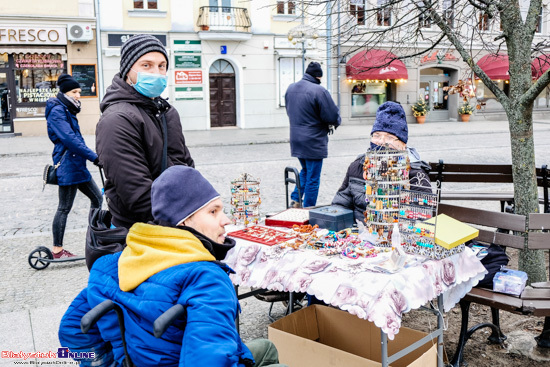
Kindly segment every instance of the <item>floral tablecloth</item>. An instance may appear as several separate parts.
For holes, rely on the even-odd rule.
[[[281,291],[306,292],[329,304],[333,305],[374,323],[392,339],[399,331],[403,313],[418,308],[442,294],[445,313],[452,308],[462,297],[484,277],[486,270],[470,249],[442,260],[425,260],[419,257],[411,258],[406,267],[397,273],[376,272],[376,265],[388,257],[387,253],[372,258],[348,259],[339,255],[331,257],[317,255],[314,250],[293,250],[289,248],[271,247],[237,238],[237,245],[229,251],[224,261],[237,272],[230,277],[235,285]]]

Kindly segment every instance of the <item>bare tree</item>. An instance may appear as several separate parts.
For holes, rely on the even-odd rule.
[[[471,70],[496,97],[506,113],[509,123],[513,172],[515,209],[517,214],[527,215],[539,211],[533,135],[533,111],[535,98],[550,84],[549,70],[533,82],[531,62],[549,46],[547,42],[534,36],[542,28],[542,0],[340,0],[304,0],[306,16],[319,30],[325,28],[326,14],[331,13],[333,40],[340,39],[340,45],[346,45],[346,54],[352,54],[359,50],[381,48],[392,51],[400,59],[418,58],[438,50],[456,50]],[[509,65],[509,92],[505,93],[475,62],[484,54],[508,53]],[[544,252],[527,249],[527,237],[519,258],[519,267],[528,273],[530,282],[546,281]],[[336,21],[340,17],[340,28]]]

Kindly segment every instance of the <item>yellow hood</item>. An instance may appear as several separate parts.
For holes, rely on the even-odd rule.
[[[136,223],[131,228],[127,236],[127,246],[120,256],[118,264],[119,286],[122,291],[131,291],[153,275],[161,271],[176,265],[200,261],[215,261],[214,257],[193,234],[185,230],[142,223]]]

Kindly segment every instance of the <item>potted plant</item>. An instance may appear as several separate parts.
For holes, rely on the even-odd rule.
[[[458,114],[460,115],[463,122],[468,122],[470,118],[471,115],[473,114],[474,110],[473,106],[469,104],[469,101],[464,101],[464,102],[458,109]]]
[[[421,98],[420,98],[411,106],[413,113],[417,120],[417,123],[421,124],[425,122],[426,116],[428,113],[428,106],[426,102]]]

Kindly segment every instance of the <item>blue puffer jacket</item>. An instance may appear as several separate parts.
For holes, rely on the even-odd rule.
[[[253,361],[252,355],[237,333],[235,322],[239,306],[234,288],[227,274],[230,270],[226,265],[216,262],[214,257],[204,246],[204,239],[200,240],[188,230],[138,223],[131,228],[128,236],[126,249],[121,253],[103,256],[95,262],[91,271],[87,289],[74,300],[61,321],[59,336],[62,346],[75,351],[95,351],[101,353],[109,348],[107,342],[112,345],[115,360],[121,363],[124,357],[118,322],[114,313],[108,314],[98,321],[99,330],[92,330],[90,336],[80,333],[80,319],[85,312],[108,298],[123,307],[129,356],[137,366],[220,366],[243,367],[246,359]],[[164,312],[176,304],[185,305],[187,312],[186,319],[177,321],[168,328],[162,338],[158,339],[153,336],[153,322]]]
[[[330,94],[325,88],[320,85],[320,81],[316,78],[308,74],[304,74],[303,79],[289,86],[285,95],[286,110],[290,121],[290,136],[291,156],[306,159],[322,159],[328,157],[328,141],[329,125],[338,127],[341,122],[338,109]]]
[[[59,163],[65,151],[68,150],[57,170],[58,182],[60,186],[73,185],[90,181],[92,177],[86,167],[86,160],[93,162],[98,158],[97,154],[87,147],[81,133],[76,116],[69,112],[68,108],[58,98],[50,98],[46,104],[46,114],[48,135],[50,139],[55,145],[52,155],[54,164]]]

